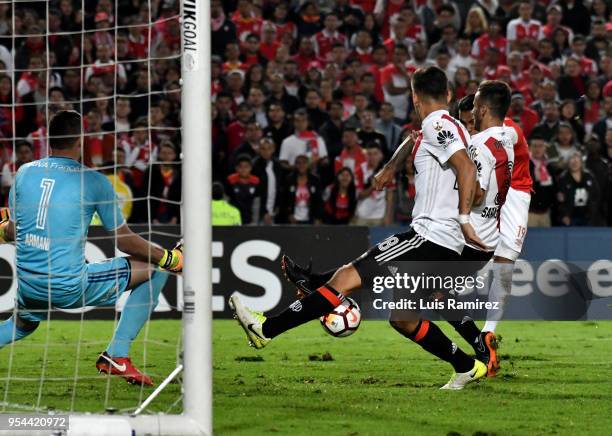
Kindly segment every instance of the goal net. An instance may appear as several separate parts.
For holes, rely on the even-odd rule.
[[[1,185],[0,198],[3,208],[19,209],[19,199],[8,196],[18,170],[26,164],[49,157],[48,121],[59,111],[73,110],[82,115],[81,163],[105,176],[113,187],[122,216],[110,224],[95,213],[84,242],[86,262],[94,263],[122,255],[115,233],[106,231],[125,219],[133,230],[153,244],[169,248],[183,237],[185,264],[182,275],[169,274],[158,297],[152,280],[147,283],[149,299],[141,303],[155,308],[128,350],[133,365],[153,379],[153,386],[127,384],[123,378],[98,373],[95,362],[113,337],[130,292],[120,293],[127,278],[120,273],[98,273],[98,279],[115,281],[105,295],[84,308],[37,307],[32,310],[41,322],[33,333],[0,349],[0,408],[3,413],[71,415],[71,434],[84,434],[93,428],[100,429],[112,421],[111,435],[136,430],[156,434],[211,433],[210,292],[210,252],[209,195],[210,154],[209,135],[209,68],[208,5],[190,0],[0,0],[0,99]],[[0,307],[3,319],[14,318],[26,308],[33,309],[19,294],[15,244],[0,245],[0,279],[3,283]],[[74,207],[53,196],[54,182],[42,182],[36,226],[42,230],[53,222],[45,221],[50,208]],[[54,238],[26,234],[25,245],[49,253],[49,244],[72,243],[57,241],[58,230],[48,230]],[[59,298],[54,273],[70,267],[53,265],[48,254],[48,300]],[[81,207],[86,209],[90,198],[81,182]],[[90,169],[79,169],[83,181]],[[97,300],[113,303],[94,307]]]

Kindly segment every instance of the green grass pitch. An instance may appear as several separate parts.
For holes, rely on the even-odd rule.
[[[424,435],[582,435],[609,434],[612,427],[612,322],[505,322],[501,324],[503,371],[500,376],[456,392],[438,391],[451,375],[451,366],[438,361],[396,333],[384,322],[364,322],[356,334],[348,338],[331,338],[315,321],[276,339],[264,350],[258,352],[247,347],[243,332],[233,320],[214,321],[214,428],[217,435],[251,434]],[[94,366],[96,353],[104,348],[113,328],[113,322],[90,321],[80,322],[52,321],[13,348],[0,350],[0,399],[11,403],[5,410],[20,410],[37,405],[42,409],[70,410],[102,412],[106,409],[128,411],[153,390],[131,386],[119,379],[97,375]],[[174,368],[179,350],[180,325],[178,321],[154,321],[149,324],[145,367],[158,383]],[[180,413],[180,386],[173,384],[153,402],[149,412]],[[144,367],[142,334],[133,350],[134,364]],[[82,340],[78,360],[78,381],[74,382],[79,334]],[[462,348],[468,349],[452,331],[440,323]],[[47,334],[49,338],[46,368],[43,364]],[[7,384],[9,360],[11,365],[11,378]]]

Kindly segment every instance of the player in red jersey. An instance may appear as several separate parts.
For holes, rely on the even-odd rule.
[[[493,273],[493,281],[491,285],[490,296],[491,301],[499,301],[499,309],[487,312],[487,320],[483,328],[483,332],[494,332],[497,325],[503,314],[503,307],[511,291],[514,264],[521,252],[527,230],[528,214],[533,183],[529,172],[529,154],[527,142],[520,126],[510,118],[504,119],[504,125],[515,129],[518,139],[514,146],[514,165],[510,188],[507,194],[506,201],[500,211],[500,240],[494,254]]]
[[[482,329],[486,346],[493,349],[497,349],[497,340],[494,334],[497,325],[503,314],[503,307],[506,302],[511,290],[514,264],[520,254],[527,230],[528,214],[531,196],[532,182],[529,170],[529,154],[527,142],[520,126],[507,116],[504,120],[504,126],[513,128],[516,132],[518,139],[514,145],[514,163],[510,185],[504,205],[500,208],[500,220],[499,224],[500,236],[494,255],[492,264],[493,278],[489,294],[489,301],[499,302],[498,309],[488,311],[485,325]],[[472,112],[474,104],[472,95],[462,99],[459,104],[459,117],[472,136],[477,133]],[[499,368],[499,363],[496,358],[488,363],[488,377],[495,376]]]

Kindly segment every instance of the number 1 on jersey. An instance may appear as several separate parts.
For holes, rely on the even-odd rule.
[[[49,203],[52,191],[55,183],[54,179],[43,178],[40,185],[42,192],[38,208],[36,223],[36,228],[39,229],[44,230],[46,225],[47,215]]]

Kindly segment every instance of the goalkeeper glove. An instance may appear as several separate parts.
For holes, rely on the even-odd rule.
[[[183,265],[183,254],[182,250],[183,246],[182,241],[171,250],[164,249],[164,254],[158,264],[161,268],[169,271],[176,272],[181,272]]]
[[[8,208],[3,208],[1,209],[0,210],[0,243],[6,243],[11,242],[6,239],[6,231],[9,225],[10,221],[9,222],[10,217],[9,210]]]

